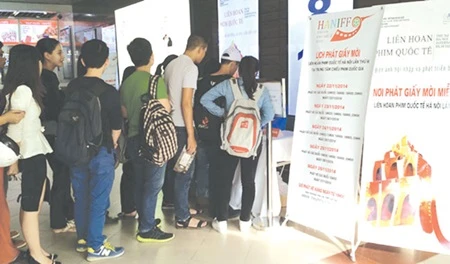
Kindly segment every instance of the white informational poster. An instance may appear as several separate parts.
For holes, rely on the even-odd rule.
[[[17,19],[0,19],[0,41],[2,41],[4,45],[15,45],[19,43],[19,24]]]
[[[288,26],[289,36],[288,79],[289,79],[288,86],[288,115],[296,115],[298,87],[304,49],[307,25],[309,16],[319,14],[336,12],[349,10],[353,9],[353,0],[288,0]]]
[[[151,71],[153,74],[158,64],[162,63],[167,56],[172,54],[179,55],[184,53],[188,39],[191,33],[190,14],[190,7],[189,0],[166,0],[162,1],[156,0],[146,0],[115,11],[115,15],[117,35],[117,45],[119,65],[119,76],[122,76],[124,70],[129,66],[134,66],[127,51],[127,45],[134,39],[138,37],[147,39],[151,43],[155,58],[155,62]]]
[[[218,14],[219,36],[219,56],[220,58],[225,49],[234,43],[241,52],[243,56],[252,56],[259,59],[259,0],[218,0]]]
[[[105,27],[101,28],[102,32],[101,37],[102,35],[102,40],[106,43],[109,49],[109,64],[102,77],[105,81],[107,83],[113,86],[117,89],[119,88],[118,79],[117,81],[118,71],[117,49],[116,46],[116,36],[115,25]]]
[[[309,25],[305,48],[305,54],[301,76],[291,161],[291,169],[289,182],[288,215],[289,219],[300,224],[313,228],[330,235],[353,242],[357,215],[357,204],[356,197],[359,180],[364,129],[364,123],[367,100],[375,58],[378,38],[383,13],[382,8],[376,7],[312,16]]]
[[[383,27],[380,33],[377,58],[368,103],[366,122],[362,172],[361,199],[361,214],[362,218],[359,222],[359,233],[361,241],[424,251],[450,254],[450,203],[448,157],[446,150],[450,148],[450,124],[450,3],[446,1],[430,1],[386,6]]]

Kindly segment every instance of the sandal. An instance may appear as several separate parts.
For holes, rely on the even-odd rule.
[[[67,226],[61,229],[53,229],[53,232],[56,234],[69,232],[70,233],[74,233],[76,232],[76,228],[72,226],[68,225],[65,225]]]
[[[196,216],[194,215],[199,215],[203,213],[203,210],[201,209],[190,208],[189,210],[190,214]],[[193,212],[195,213],[192,213]]]
[[[192,217],[190,217],[185,221],[177,221],[176,224],[176,228],[179,229],[198,229],[206,227],[207,225],[207,221],[199,220],[199,221],[196,227],[189,226],[190,222],[192,219]],[[206,225],[204,225],[205,223]]]

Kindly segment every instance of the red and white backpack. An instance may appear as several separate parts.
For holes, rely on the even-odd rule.
[[[224,121],[221,128],[222,144],[221,149],[227,151],[230,155],[244,158],[255,157],[262,138],[261,119],[260,110],[257,103],[261,96],[263,91],[263,86],[259,84],[253,96],[255,99],[248,99],[243,96],[238,84],[237,80],[233,78],[230,81],[234,97],[234,100]]]

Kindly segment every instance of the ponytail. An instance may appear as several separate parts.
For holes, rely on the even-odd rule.
[[[247,56],[243,58],[242,59],[239,66],[239,74],[243,81],[244,87],[244,89],[249,98],[253,100],[254,99],[253,95],[255,92],[258,86],[256,79],[256,74],[259,70],[259,61],[255,58],[251,56]]]

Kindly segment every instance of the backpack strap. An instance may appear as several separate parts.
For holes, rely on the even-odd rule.
[[[243,96],[241,91],[239,87],[238,80],[235,78],[231,78],[230,81],[232,89],[232,90],[234,97],[235,100],[242,99],[243,99]]]
[[[151,100],[153,99],[157,99],[157,89],[159,78],[159,76],[157,75],[152,75],[151,77],[150,75],[148,91]]]
[[[264,90],[264,86],[262,84],[258,84],[257,88],[253,95],[255,101],[258,102],[259,100],[262,96]]]

